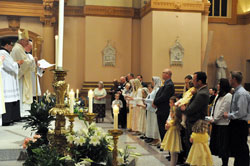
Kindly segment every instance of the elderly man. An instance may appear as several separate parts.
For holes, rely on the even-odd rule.
[[[167,119],[168,118],[170,109],[169,102],[170,97],[174,95],[175,92],[174,85],[171,79],[172,75],[172,73],[170,69],[165,69],[162,73],[162,78],[165,82],[164,81],[164,86],[161,87],[158,91],[153,102],[153,106],[158,108],[157,109],[156,113],[157,115],[158,125],[161,139],[162,141],[166,132],[165,128],[165,124]]]
[[[37,77],[36,79],[36,75],[35,71],[33,71],[31,72],[32,82],[32,86],[33,96],[35,99],[36,95],[38,96],[41,96],[41,92],[39,80],[38,76],[40,77],[44,76],[43,75],[44,70],[43,69],[39,67],[39,64],[37,64],[37,57],[33,57],[31,53],[32,49],[33,46],[31,41],[29,41],[29,43],[25,48],[26,53],[28,56],[28,57],[30,61],[31,59],[33,67],[34,66],[38,66],[35,68],[37,68]]]
[[[194,72],[193,81],[194,87],[196,88],[197,92],[198,93],[194,94],[190,101],[190,102],[187,107],[185,105],[181,106],[181,109],[186,116],[186,137],[185,139],[186,151],[187,149],[186,154],[187,155],[191,147],[191,144],[189,140],[192,132],[192,128],[195,122],[201,119],[203,119],[204,121],[206,114],[207,116],[207,112],[209,100],[209,91],[207,87],[206,82],[207,77],[205,72],[196,72],[195,74]]]
[[[230,151],[232,156],[235,157],[234,166],[249,166],[249,148],[247,143],[248,139],[248,120],[250,120],[250,97],[249,92],[246,91],[241,84],[243,78],[241,72],[232,71],[230,74],[230,83],[233,88],[235,88],[235,92],[234,92],[231,103],[230,113],[226,112],[224,112],[224,118],[228,118],[230,120],[229,127],[229,139]]]
[[[28,31],[26,30],[22,31],[24,32],[18,31],[19,35],[19,39],[18,41],[13,48],[11,55],[13,57],[14,61],[23,60],[24,62],[20,67],[18,75],[19,81],[20,99],[20,103],[21,117],[24,117],[30,114],[28,112],[27,110],[30,110],[31,103],[33,102],[32,80],[31,73],[31,72],[35,71],[35,66],[32,60],[29,59],[25,52],[25,49],[24,49],[29,43],[29,38]]]
[[[3,125],[5,126],[9,125],[13,122],[21,120],[20,119],[20,108],[19,104],[20,96],[19,92],[18,73],[19,67],[23,62],[23,60],[15,61],[13,59],[10,55],[13,45],[12,47],[11,41],[7,40],[3,40],[1,44],[0,53],[0,57],[5,57],[5,59],[3,62],[3,67],[1,71],[2,76],[3,80],[3,86],[5,102],[6,112],[2,117],[3,119]]]

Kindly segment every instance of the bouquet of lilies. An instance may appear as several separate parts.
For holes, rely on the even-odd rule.
[[[97,127],[95,123],[88,124],[88,122],[85,122],[85,128],[83,128],[79,131],[72,135],[72,134],[68,133],[66,137],[67,141],[70,145],[69,151],[72,157],[72,158],[76,163],[81,161],[81,159],[86,158],[88,158],[98,163],[99,162],[105,162],[107,159],[109,151],[110,152],[109,148],[112,141],[112,137],[107,134],[109,133],[104,132],[102,128],[98,127]]]

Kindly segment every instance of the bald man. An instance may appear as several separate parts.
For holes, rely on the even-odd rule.
[[[165,81],[163,86],[159,89],[156,95],[153,103],[156,108],[157,106],[157,111],[156,111],[158,123],[159,130],[161,138],[162,141],[166,132],[165,127],[165,125],[166,121],[169,115],[170,106],[169,105],[169,98],[173,96],[175,92],[174,85],[171,79],[172,75],[172,73],[170,69],[164,69],[162,73],[162,79]]]

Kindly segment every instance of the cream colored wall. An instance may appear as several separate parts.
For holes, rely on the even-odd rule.
[[[85,4],[88,5],[94,5],[105,6],[109,6],[124,7],[133,7],[133,0],[85,0]]]
[[[63,65],[64,69],[69,70],[66,80],[70,85],[70,88],[79,89],[82,87],[82,83],[84,82],[85,64],[85,18],[81,17],[65,17],[64,36],[64,54]]]
[[[141,21],[138,19],[133,19],[132,24],[132,49],[131,47],[132,51],[131,64],[132,69],[131,67],[131,72],[135,74],[136,74],[136,75],[141,73],[140,70],[140,50],[141,52],[140,48],[141,46],[140,47],[141,42],[140,41],[141,37],[140,39],[141,33]]]
[[[8,21],[6,16],[0,16],[0,29],[7,28],[8,28]]]
[[[174,12],[159,11],[153,11],[153,62],[152,69],[153,75],[157,75],[160,76],[164,68],[170,68],[174,74],[172,78],[174,82],[182,82],[185,76],[201,70],[201,14],[199,13]],[[170,66],[169,50],[175,43],[178,36],[179,40],[182,45],[184,49],[184,53],[183,64],[182,66]]]
[[[249,12],[250,12],[250,1],[248,0],[238,0],[237,13],[239,14],[243,14]]]
[[[41,23],[39,18],[25,17],[21,17],[20,22],[20,28],[25,29],[26,29],[33,32],[38,34],[39,35],[43,37],[43,24]]]
[[[140,64],[141,70],[141,74],[143,75],[144,79],[144,81],[148,82],[152,80],[152,42],[152,16],[152,12],[151,12],[145,16],[141,19],[141,55],[140,60],[141,66]]]
[[[244,25],[238,25],[216,24],[209,24],[208,29],[214,31],[213,41],[212,44],[211,51],[209,55],[208,74],[208,82],[211,87],[215,84],[216,72],[215,60],[221,55],[223,55],[228,67],[228,71],[227,74],[229,77],[229,71],[236,70],[243,72],[244,77],[245,75],[245,59],[247,52],[247,47],[249,47],[246,40],[246,36],[250,37],[249,35],[249,31],[248,30],[248,35],[245,30],[246,26]]]
[[[117,18],[99,17],[87,16],[85,19],[85,31],[86,35],[85,40],[85,81],[111,81],[115,78],[119,78],[122,75],[131,72],[131,64],[132,28],[132,18]],[[117,53],[116,58],[116,66],[114,67],[108,66],[104,67],[102,63],[103,54],[101,53],[106,46],[108,40],[111,40],[112,47],[116,48]]]

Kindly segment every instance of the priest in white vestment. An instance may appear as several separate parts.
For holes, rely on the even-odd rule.
[[[9,125],[13,122],[16,122],[20,120],[20,108],[19,103],[20,97],[19,90],[18,73],[19,67],[23,62],[23,60],[15,61],[13,59],[10,55],[10,53],[13,47],[11,42],[12,41],[5,39],[1,41],[0,53],[0,57],[5,57],[5,59],[3,63],[3,67],[1,71],[3,83],[4,96],[5,100],[6,113],[2,115],[3,125],[5,126]]]
[[[6,113],[4,99],[3,89],[2,78],[1,71],[0,74],[0,126],[2,126],[2,115]],[[2,56],[0,58],[0,69],[2,68],[2,64],[5,58],[6,57]]]
[[[20,96],[20,103],[21,117],[25,117],[29,115],[29,113],[30,112],[26,111],[31,109],[31,105],[33,101],[32,81],[31,74],[29,74],[33,71],[35,71],[35,66],[33,63],[33,61],[28,58],[28,55],[26,55],[24,47],[25,48],[29,43],[29,37],[27,29],[26,31],[25,29],[22,33],[19,29],[18,34],[19,39],[18,41],[13,48],[11,55],[15,61],[21,60],[25,61],[24,62],[20,67],[18,75],[19,80]]]
[[[33,57],[31,53],[33,45],[32,46],[32,42],[28,42],[30,43],[25,47],[26,54],[27,54],[29,59],[32,60],[33,65],[35,65],[37,69],[37,79],[36,76],[36,72],[34,71],[31,72],[32,82],[32,86],[33,96],[35,100],[36,95],[39,96],[41,96],[41,92],[39,80],[39,77],[42,77],[44,72],[44,70],[38,66],[40,65],[38,64],[37,63],[37,57]]]

